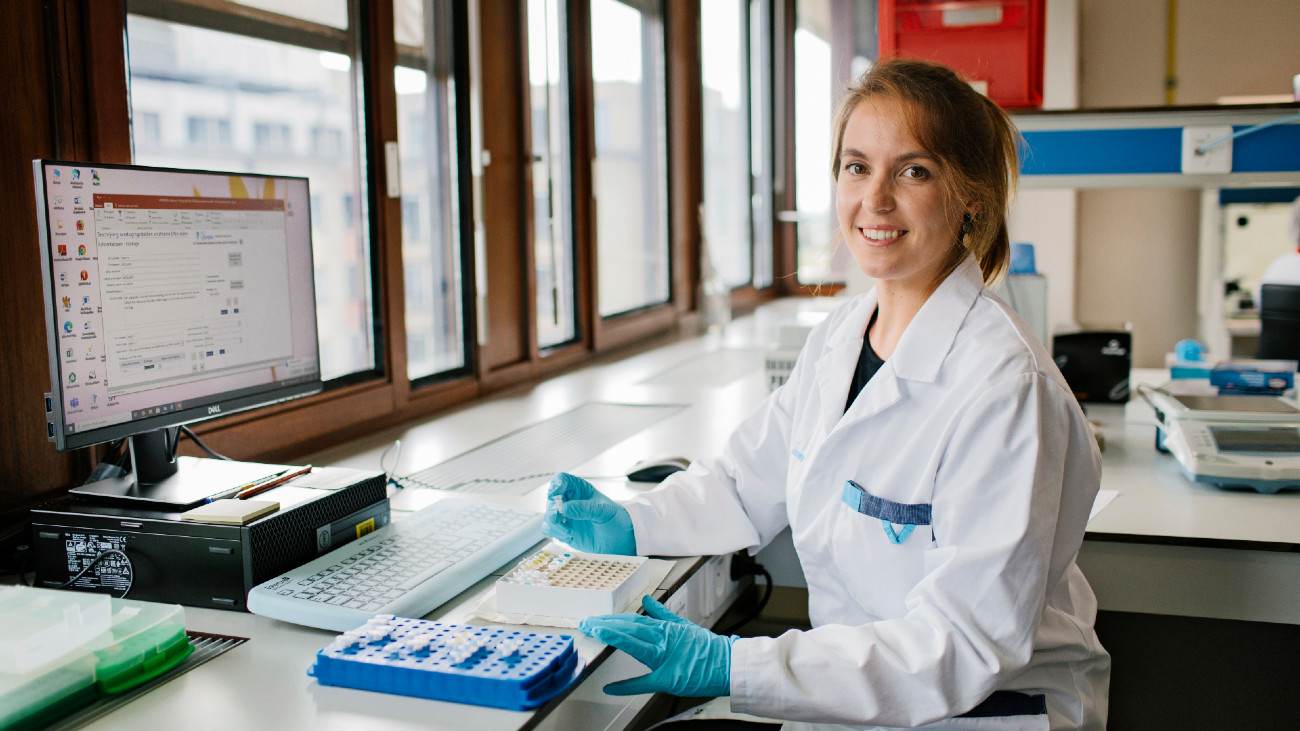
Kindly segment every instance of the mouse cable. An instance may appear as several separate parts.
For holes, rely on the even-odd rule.
[[[443,486],[415,478],[414,473],[410,475],[388,478],[391,483],[403,488],[409,483],[417,487],[447,491],[473,484],[508,484],[551,476],[565,471],[561,470],[556,470],[508,478],[476,478],[462,481],[449,486]],[[576,475],[573,475],[587,481],[613,479],[626,479],[626,475]]]
[[[134,577],[134,566],[132,560],[124,551],[117,549],[108,549],[98,554],[84,567],[75,575],[65,583],[56,588],[61,589],[67,589],[84,576],[104,558],[115,554],[121,556],[126,562],[128,570],[127,585],[121,596],[116,598],[126,598],[133,585]]]
[[[389,445],[381,454],[379,459],[381,471],[384,471],[385,485],[393,485],[400,489],[404,487],[398,480],[403,478],[394,478],[393,474],[400,463],[401,453],[402,447],[400,439],[396,439],[393,444]],[[386,463],[389,452],[396,449],[396,457],[391,468],[386,467]]]
[[[476,484],[509,484],[532,479],[537,479],[554,475],[554,470],[540,473],[508,478],[477,478],[466,480],[447,486],[440,485],[415,478],[413,475],[392,478],[393,482],[404,488],[404,483],[410,483],[418,487],[446,491],[452,491],[467,485]]]
[[[760,563],[756,561],[744,551],[740,551],[732,555],[730,575],[733,580],[739,579],[746,575],[763,576],[765,583],[764,591],[760,599],[750,612],[740,618],[724,629],[713,630],[724,636],[733,634],[737,630],[752,621],[757,619],[770,600],[774,587],[774,583],[770,572]]]

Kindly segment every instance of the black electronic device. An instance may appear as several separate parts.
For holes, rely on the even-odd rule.
[[[136,502],[147,502],[156,491],[162,507],[187,504],[228,490],[247,476],[237,468],[205,469],[207,460],[175,459],[178,425],[319,392],[322,386],[318,343],[308,184],[306,178],[41,160],[32,161],[45,299],[44,306],[52,390],[45,397],[47,437],[62,451],[128,437],[133,469],[130,493]]]
[[[1130,392],[1129,382],[1132,359],[1132,334],[1126,331],[1106,330],[1058,334],[1053,337],[1053,359],[1078,401],[1086,403],[1123,403],[1128,401]]]
[[[1261,326],[1259,343],[1256,357],[1263,359],[1290,360],[1300,361],[1300,284],[1264,283],[1261,288],[1260,317]]]
[[[384,474],[341,468],[316,468],[309,473],[258,495],[253,499],[276,501],[282,506],[277,511],[241,526],[183,520],[180,513],[65,498],[32,510],[36,586],[59,588],[92,563],[97,562],[69,588],[118,593],[130,587],[128,598],[222,609],[245,610],[247,593],[258,584],[389,523],[390,513]]]

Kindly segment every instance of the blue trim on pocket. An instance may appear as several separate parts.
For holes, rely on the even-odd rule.
[[[842,495],[842,501],[857,512],[895,524],[910,525],[931,525],[931,504],[904,504],[878,497],[870,494],[853,480],[847,480]]]
[[[906,541],[913,531],[916,526],[913,524],[906,524],[901,531],[895,531],[893,524],[890,521],[882,519],[881,522],[885,533],[892,544],[898,545]]]

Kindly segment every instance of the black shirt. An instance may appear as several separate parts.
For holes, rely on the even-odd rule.
[[[844,411],[847,411],[857,396],[878,370],[884,365],[885,361],[878,356],[871,347],[868,334],[876,319],[876,314],[874,311],[864,334],[863,344],[850,385]]]

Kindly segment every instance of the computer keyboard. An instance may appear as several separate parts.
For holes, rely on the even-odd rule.
[[[540,512],[461,497],[449,497],[253,588],[248,597],[248,609],[254,613],[302,625],[343,632],[362,625],[375,613],[420,618],[535,545],[543,538],[540,530],[542,516]]]

